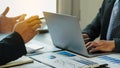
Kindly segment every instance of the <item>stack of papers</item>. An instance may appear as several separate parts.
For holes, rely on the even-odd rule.
[[[44,44],[39,42],[35,40],[33,40],[31,41],[26,44],[24,45],[26,45],[26,49],[28,54],[36,51],[44,48],[43,46]]]
[[[92,58],[90,60],[96,61],[100,64],[108,64],[108,67],[113,68],[120,68],[120,54],[111,54],[109,55],[105,55]]]
[[[87,60],[80,58],[82,59],[78,58],[77,57],[78,62],[77,60],[76,62],[76,58],[72,59],[61,55],[59,54],[54,53],[50,52],[52,53],[46,53],[39,55],[31,56],[31,58],[33,58],[39,61],[47,64],[56,68],[92,68],[97,67],[100,65],[92,61]],[[63,54],[65,55],[66,54],[70,56],[71,57],[76,57],[74,55],[66,53]]]
[[[37,54],[42,53],[48,52],[57,51],[62,50],[58,48],[57,49],[54,45],[50,45],[36,40],[32,40],[26,44],[26,48],[28,53],[28,55],[32,53],[36,54],[35,53]]]

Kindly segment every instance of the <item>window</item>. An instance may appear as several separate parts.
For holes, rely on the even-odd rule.
[[[10,8],[10,10],[8,14],[6,15],[9,16],[15,16],[25,13],[26,13],[28,18],[29,17],[32,15],[39,15],[39,17],[43,17],[42,11],[43,13],[43,11],[56,12],[56,0],[0,0],[0,6],[1,4],[0,9],[0,13],[2,13],[8,5]]]

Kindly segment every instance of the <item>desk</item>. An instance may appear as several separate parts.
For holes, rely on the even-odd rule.
[[[32,40],[35,40],[41,42],[41,43],[46,43],[48,46],[53,46],[52,41],[51,41],[51,38],[50,36],[49,33],[46,33],[46,34],[39,34],[35,36]],[[26,65],[16,66],[16,67],[11,67],[11,68],[52,68],[46,65],[41,63],[41,62],[37,62],[36,60],[38,60],[36,59],[36,60],[34,60],[34,63],[30,63],[30,64],[25,64]],[[116,65],[116,64],[114,64],[112,65],[112,63],[109,63],[109,61],[107,61],[107,62],[110,65],[110,67],[112,67],[112,68],[119,68],[120,67],[120,65]],[[103,61],[98,59],[96,60],[94,58],[86,58],[90,60],[99,61],[102,63],[102,62],[106,62],[106,60]],[[0,41],[3,38],[8,34],[5,35],[3,34],[0,34]],[[38,55],[35,55],[35,59],[36,57],[39,59],[40,59],[41,56],[40,56],[41,54]],[[84,59],[85,57],[82,56]],[[79,57],[80,55],[78,55]],[[115,66],[112,66],[115,65]],[[39,57],[39,58],[38,57]]]
[[[45,33],[47,34],[38,34],[31,40],[36,40],[41,42],[46,43],[51,45],[52,43],[52,41],[49,33]],[[10,34],[0,34],[0,40],[7,36],[8,35]]]

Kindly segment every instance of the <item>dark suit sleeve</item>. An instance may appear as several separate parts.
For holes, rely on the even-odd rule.
[[[120,53],[120,38],[114,38],[115,43],[115,47],[113,51],[113,52]]]
[[[104,0],[102,5],[101,8],[100,8],[98,13],[94,19],[91,23],[92,24],[87,25],[87,27],[81,32],[84,33],[88,34],[91,39],[89,40],[92,41],[100,35],[101,23],[101,21],[103,14],[104,9],[103,11],[105,3],[104,1],[106,0]]]
[[[2,65],[9,62],[17,59],[23,55],[27,53],[25,47],[24,42],[21,36],[16,32],[13,33],[2,40],[0,42],[0,65]]]

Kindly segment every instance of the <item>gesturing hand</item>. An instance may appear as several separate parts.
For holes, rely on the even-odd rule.
[[[41,23],[42,25],[41,21],[40,21],[38,16],[33,16],[31,17],[26,20],[20,22],[15,25],[14,31],[20,34],[23,39],[25,43],[31,40],[37,33],[37,28],[41,27]]]
[[[0,33],[8,33],[12,31],[15,24],[16,24],[17,20],[19,21],[24,20],[24,19],[26,15],[27,14],[23,14],[15,17],[6,17],[7,14],[9,10],[9,7],[7,7],[4,12],[0,15]]]

